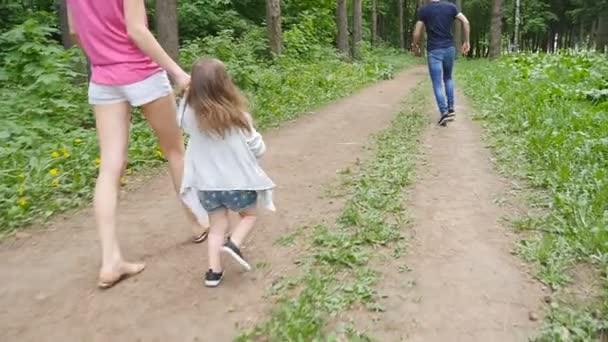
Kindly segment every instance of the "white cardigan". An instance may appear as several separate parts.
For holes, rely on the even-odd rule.
[[[266,149],[262,136],[251,126],[250,133],[236,128],[222,139],[208,134],[200,130],[193,110],[186,104],[185,98],[180,101],[177,118],[178,124],[189,137],[185,155],[184,172],[180,192],[181,199],[191,210],[201,225],[208,225],[207,213],[201,204],[198,195],[198,191],[214,191],[253,190],[258,192],[258,198],[266,209],[276,211],[272,198],[272,189],[276,186],[259,165],[257,159],[263,155]]]

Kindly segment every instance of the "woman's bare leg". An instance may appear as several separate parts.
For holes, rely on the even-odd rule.
[[[173,184],[177,194],[180,188],[183,175],[184,165],[184,144],[182,134],[176,122],[176,109],[174,97],[171,93],[170,95],[160,98],[143,106],[143,112],[150,125],[155,132],[164,155],[168,161]],[[189,209],[180,201],[189,219],[193,224],[193,234],[198,235],[206,231],[207,227],[200,227],[195,217]]]
[[[121,176],[126,166],[127,161],[130,117],[130,107],[126,102],[117,104],[99,105],[94,106],[98,139],[100,148],[101,162],[94,197],[94,206],[96,219],[102,246],[102,264],[99,276],[99,286],[104,287],[109,287],[126,275],[131,275],[141,272],[145,264],[137,263],[128,263],[123,260],[116,234],[116,213]]]

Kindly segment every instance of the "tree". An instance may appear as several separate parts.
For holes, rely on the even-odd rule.
[[[360,44],[362,39],[362,0],[353,0],[353,55],[354,59],[359,57]]]
[[[514,0],[516,1],[515,10],[515,23],[514,27],[513,44],[513,48],[514,52],[518,52],[519,48],[519,37],[520,15],[520,0]]]
[[[73,46],[73,43],[70,34],[68,19],[67,11],[67,7],[66,0],[58,0],[56,3],[57,8],[57,12],[59,16],[59,24],[62,40],[62,45],[67,49]]]
[[[491,25],[490,47],[489,54],[490,58],[496,58],[500,56],[502,47],[502,0],[494,0],[493,3]]]
[[[372,8],[371,21],[371,40],[372,46],[376,46],[377,44],[378,34],[378,30],[377,23],[378,25],[377,4],[377,0],[372,0],[372,5],[371,3]]]
[[[179,40],[177,16],[177,0],[156,0],[156,13],[155,17],[159,43],[172,58],[177,61],[179,56]]]
[[[346,0],[337,0],[337,16],[338,36],[337,40],[338,50],[344,54],[349,54],[348,33],[348,25],[347,8],[347,4]]]
[[[608,49],[608,8],[598,18],[596,38],[596,47],[599,51],[604,52],[607,47]]]
[[[282,39],[281,16],[281,7],[280,0],[267,0],[266,3],[267,28],[271,51],[276,55],[280,55],[282,51]]]
[[[406,49],[405,42],[404,20],[404,0],[399,0],[398,2],[399,10],[398,8],[399,24],[399,28],[400,48],[404,50]]]

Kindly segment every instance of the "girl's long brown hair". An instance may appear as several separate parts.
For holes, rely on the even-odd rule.
[[[251,130],[249,121],[245,115],[246,107],[246,103],[238,88],[234,84],[222,62],[216,59],[201,59],[193,64],[192,70],[191,81],[186,100],[195,113],[200,129],[222,138],[225,137],[226,133],[235,128],[247,131]]]

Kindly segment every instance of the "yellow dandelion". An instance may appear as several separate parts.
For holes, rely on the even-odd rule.
[[[18,204],[22,207],[26,206],[28,203],[28,202],[25,198],[21,198],[20,200],[19,198]]]
[[[51,153],[51,157],[53,158],[57,158],[61,155],[56,151],[54,151]]]
[[[59,186],[60,183],[59,182],[57,179],[53,179],[55,180],[52,180],[51,184],[54,188],[55,187]]]
[[[127,179],[125,177],[121,177],[120,180],[120,184],[123,185],[127,184]]]
[[[74,140],[74,143],[79,144],[83,141],[82,140],[78,138]]]
[[[57,176],[59,174],[59,170],[55,168],[54,168],[50,170],[49,169],[49,174],[53,176]]]
[[[95,165],[99,166],[101,164],[101,160],[98,156],[95,160]]]
[[[70,155],[67,149],[66,148],[62,148],[62,153],[64,157],[69,157]]]
[[[157,150],[157,151],[156,153],[159,158],[163,158],[163,152],[161,150]]]

